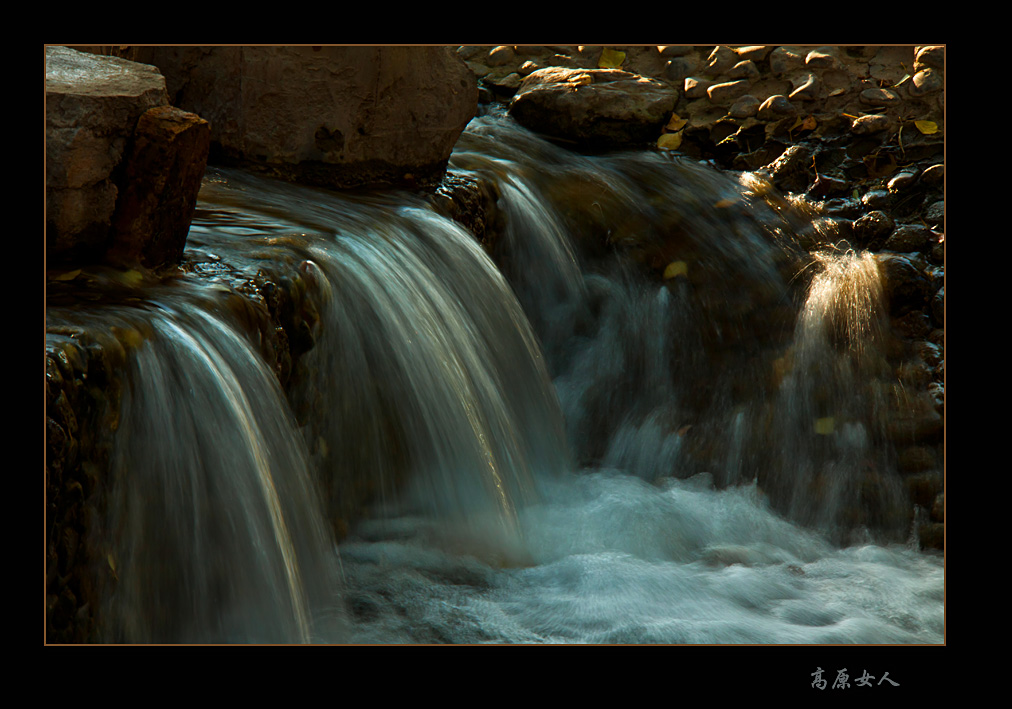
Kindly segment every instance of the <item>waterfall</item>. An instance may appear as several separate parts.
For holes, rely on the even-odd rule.
[[[576,155],[494,116],[473,120],[451,158],[451,168],[494,184],[504,229],[487,253],[466,231],[411,195],[342,195],[222,169],[208,173],[189,237],[188,258],[213,277],[183,274],[92,317],[106,329],[114,322],[129,365],[103,525],[95,543],[117,576],[105,597],[106,640],[140,642],[599,642],[732,643],[938,642],[942,635],[942,560],[902,546],[909,522],[884,429],[895,399],[877,268],[871,256],[827,243],[812,255],[802,247],[814,226],[778,205],[753,177],[734,179],[702,164],[655,153]],[[271,346],[242,313],[236,284],[259,272],[297,292],[299,350],[285,390],[260,354]],[[50,323],[75,322],[81,312],[53,308]]]

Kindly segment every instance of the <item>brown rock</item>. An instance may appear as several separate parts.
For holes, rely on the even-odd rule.
[[[49,261],[95,256],[104,252],[119,190],[115,174],[139,116],[150,108],[168,103],[164,79],[153,67],[113,57],[102,57],[60,46],[46,47],[46,254]]]
[[[138,57],[158,67],[164,75],[172,104],[210,121],[212,145],[223,157],[271,170],[283,177],[330,187],[401,184],[408,173],[419,184],[439,181],[455,142],[477,109],[477,80],[462,59],[448,47],[424,46],[186,46],[139,48]]]
[[[707,94],[710,100],[715,103],[725,103],[733,100],[744,94],[748,90],[749,84],[748,80],[742,79],[737,81],[715,84],[710,86],[707,90]]]
[[[207,121],[194,114],[169,106],[164,106],[148,110],[139,118],[131,152],[124,162],[125,187],[119,199],[112,227],[112,245],[107,258],[120,263],[141,263],[149,268],[177,261],[182,255],[207,159],[210,142],[210,127]]]
[[[922,549],[933,549],[944,550],[944,524],[931,522],[920,526],[918,533],[920,545]]]
[[[553,67],[536,71],[524,79],[510,105],[510,115],[527,128],[558,138],[596,145],[616,145],[656,141],[664,125],[671,117],[677,98],[677,92],[666,82],[615,69],[569,69]]]

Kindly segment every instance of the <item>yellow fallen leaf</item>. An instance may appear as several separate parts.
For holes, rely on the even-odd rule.
[[[680,130],[679,132],[662,134],[657,141],[657,146],[663,149],[674,150],[680,147],[682,140],[682,134]]]
[[[915,125],[922,134],[928,135],[937,133],[939,129],[936,123],[932,121],[921,120],[915,121]]]
[[[142,274],[135,270],[129,270],[125,271],[119,272],[114,276],[120,283],[129,287],[137,287],[143,282],[144,278]]]
[[[687,123],[687,119],[681,118],[677,113],[673,113],[667,125],[665,126],[665,130],[673,132],[681,130]]]
[[[724,199],[715,203],[714,206],[716,208],[726,208],[735,205],[737,202],[737,200],[729,199]]]
[[[672,261],[665,269],[663,275],[664,280],[671,279],[680,276],[687,276],[687,262],[683,261]]]
[[[817,124],[814,116],[808,115],[802,122],[800,127],[804,130],[814,130]]]
[[[834,417],[823,417],[815,420],[814,427],[815,433],[822,435],[827,435],[833,433],[834,429]]]
[[[838,88],[829,93],[829,96],[836,96],[844,93],[846,89],[840,88]]]
[[[626,56],[625,52],[604,48],[599,61],[599,68],[616,68],[620,67]]]
[[[81,269],[74,269],[74,270],[66,272],[57,276],[54,276],[52,280],[63,281],[67,281],[75,279],[81,272]]]

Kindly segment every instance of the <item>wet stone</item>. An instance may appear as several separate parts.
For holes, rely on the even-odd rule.
[[[944,220],[945,209],[944,204],[944,200],[940,200],[931,204],[925,211],[924,218],[927,223],[937,225],[942,224]]]
[[[855,236],[859,241],[860,245],[867,247],[883,243],[892,232],[895,227],[893,220],[884,211],[874,210],[857,219],[854,226]]]
[[[931,231],[925,226],[913,224],[899,225],[887,239],[883,248],[900,253],[920,252],[926,250],[931,239]]]
[[[862,196],[862,202],[865,206],[876,210],[880,210],[888,207],[891,201],[891,196],[887,190],[870,190]]]
[[[929,316],[921,310],[910,310],[910,311],[894,319],[892,324],[894,329],[905,337],[913,339],[926,337],[934,329]],[[929,373],[923,372],[915,373],[912,368],[908,373],[915,379],[925,384],[931,377]]]
[[[944,492],[936,496],[931,508],[931,520],[937,522],[944,523]]]
[[[897,174],[889,180],[887,187],[890,192],[899,192],[912,186],[917,180],[917,173],[904,171]]]
[[[944,327],[944,321],[945,303],[944,286],[942,286],[935,294],[932,298],[932,317],[939,327]]]
[[[944,550],[944,523],[930,522],[920,526],[918,530],[919,541],[922,549],[933,549]]]
[[[921,178],[924,183],[930,185],[936,185],[941,183],[944,179],[944,164],[936,164],[924,170]]]

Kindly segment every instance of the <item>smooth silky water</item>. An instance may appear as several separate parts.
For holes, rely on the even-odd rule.
[[[917,551],[891,453],[881,434],[897,389],[884,358],[880,286],[872,258],[829,242],[811,256],[798,245],[819,230],[778,210],[764,190],[688,160],[652,153],[581,156],[544,142],[500,117],[474,119],[451,158],[451,168],[495,183],[505,232],[488,255],[470,234],[408,195],[352,196],[272,181],[234,170],[208,170],[187,250],[238,272],[288,273],[314,306],[313,347],[303,355],[287,395],[261,358],[226,278],[184,276],[143,288],[129,305],[49,310],[50,324],[93,322],[134,334],[105,520],[97,542],[116,566],[119,581],[104,606],[105,640],[143,642],[423,643],[943,643],[943,557]],[[368,493],[365,517],[342,501]]]

